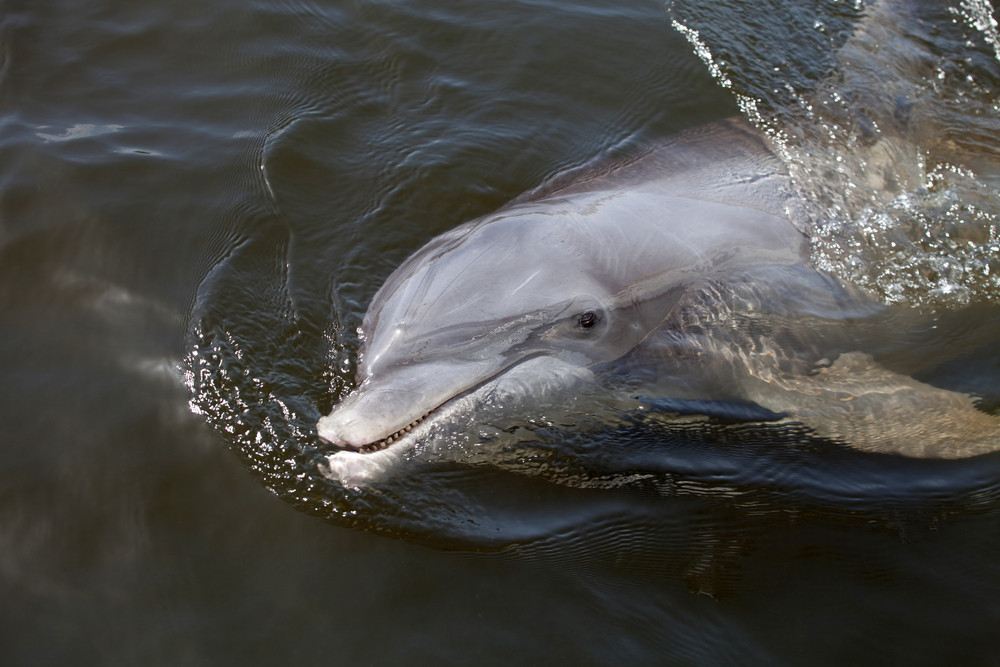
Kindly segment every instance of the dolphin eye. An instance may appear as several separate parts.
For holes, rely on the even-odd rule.
[[[598,323],[599,319],[598,315],[592,311],[586,311],[578,315],[577,326],[584,329],[589,329],[593,327]]]

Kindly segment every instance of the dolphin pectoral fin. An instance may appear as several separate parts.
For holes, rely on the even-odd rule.
[[[703,415],[724,423],[763,422],[777,421],[787,417],[786,413],[774,412],[753,402],[734,400],[709,400],[665,398],[652,398],[644,396],[636,397],[645,404],[649,410],[685,416],[696,415]]]
[[[877,364],[869,355],[853,352],[843,354],[831,365],[813,374],[768,383],[772,393],[764,404],[787,411],[791,418],[804,424],[818,435],[864,451],[890,453],[922,458],[964,458],[1000,450],[1000,419],[976,408],[972,397],[967,394],[941,389],[891,371]]]

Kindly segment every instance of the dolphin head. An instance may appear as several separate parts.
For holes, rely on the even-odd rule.
[[[580,192],[517,204],[490,216],[460,226],[430,241],[396,270],[376,294],[363,321],[356,389],[317,423],[321,439],[343,448],[368,452],[384,448],[430,414],[459,398],[488,386],[506,400],[516,391],[533,397],[627,354],[659,326],[690,283],[716,271],[749,263],[794,263],[800,260],[802,237],[785,219],[756,208],[674,196],[638,187]]]
[[[479,407],[519,415],[522,407],[558,403],[565,389],[608,368],[631,370],[638,346],[660,358],[659,329],[671,331],[687,290],[700,281],[715,281],[760,266],[800,266],[808,258],[808,242],[792,221],[799,216],[796,197],[779,163],[755,133],[731,123],[673,138],[634,159],[550,185],[538,199],[524,198],[493,214],[459,226],[435,238],[404,262],[377,292],[363,320],[355,389],[316,424],[319,438],[342,449],[328,458],[333,476],[343,480],[365,478],[365,466],[396,457],[403,447],[386,448],[398,439],[411,444],[431,427],[465,422],[471,407],[479,423]],[[430,414],[433,418],[410,436],[405,435]]]
[[[663,257],[649,257],[626,239],[627,216],[614,225],[597,224],[594,212],[623,205],[614,194],[591,193],[560,201],[532,202],[457,228],[433,240],[399,267],[376,294],[364,319],[356,389],[318,423],[319,437],[340,447],[365,451],[380,449],[388,438],[397,438],[429,414],[459,396],[516,376],[529,362],[538,383],[572,376],[576,378],[595,365],[615,360],[634,347],[662,321],[665,307],[649,308],[649,300],[669,298],[659,279]]]

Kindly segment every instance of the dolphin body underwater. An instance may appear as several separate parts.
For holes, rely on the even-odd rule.
[[[447,419],[459,403],[467,410],[526,409],[553,396],[573,397],[583,386],[620,387],[630,397],[658,396],[650,404],[670,414],[700,413],[729,420],[796,422],[822,437],[865,450],[921,457],[957,458],[985,453],[1000,448],[1000,419],[977,409],[971,396],[931,386],[887,369],[859,350],[868,336],[867,325],[887,309],[809,264],[808,213],[780,162],[756,130],[743,120],[730,120],[678,135],[631,160],[578,177],[558,178],[492,214],[461,225],[431,240],[394,271],[374,297],[363,320],[356,388],[317,423],[318,437],[335,447],[326,475],[351,484],[379,474],[428,433],[431,424]]]

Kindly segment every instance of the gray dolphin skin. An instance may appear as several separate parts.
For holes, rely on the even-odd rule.
[[[476,393],[530,406],[533,396],[572,391],[582,382],[619,377],[625,385],[639,377],[660,396],[688,402],[686,406],[748,405],[746,419],[785,419],[805,423],[819,434],[865,448],[923,456],[965,456],[995,449],[997,420],[975,408],[969,396],[930,387],[876,366],[870,357],[853,350],[852,326],[879,308],[809,265],[808,220],[781,165],[757,132],[742,120],[730,120],[674,137],[630,161],[582,176],[561,178],[498,211],[437,236],[403,263],[377,292],[364,318],[356,388],[317,423],[318,437],[339,448],[367,456],[413,438],[410,431],[427,418],[444,418],[445,407]],[[932,439],[911,417],[939,405],[974,432],[951,430],[955,443]],[[906,425],[894,436],[886,420]]]

